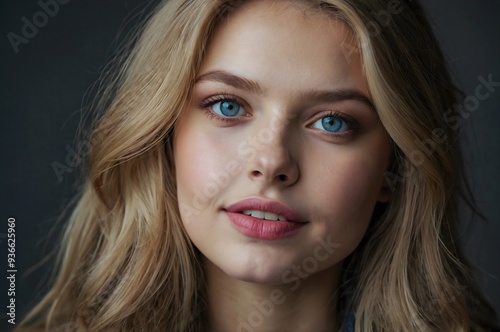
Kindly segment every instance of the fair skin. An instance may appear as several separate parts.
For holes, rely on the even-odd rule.
[[[281,2],[258,1],[248,4],[233,13],[217,27],[210,42],[192,94],[191,104],[182,114],[175,129],[174,150],[178,196],[182,220],[190,238],[203,255],[208,297],[208,331],[332,331],[338,327],[335,306],[343,260],[357,247],[364,235],[377,202],[387,202],[391,196],[384,183],[384,173],[389,165],[390,143],[373,107],[358,53],[351,53],[347,59],[341,43],[354,37],[342,23],[321,13]],[[261,222],[262,217],[246,216],[239,219],[234,214],[244,215],[243,211],[231,211],[233,204],[249,198],[283,203],[294,212],[294,220]],[[236,219],[251,223],[258,231],[250,234],[234,223]],[[292,227],[292,232],[276,231],[272,226],[280,224]]]

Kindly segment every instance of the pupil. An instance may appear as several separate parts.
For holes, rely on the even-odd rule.
[[[232,116],[238,113],[240,107],[239,106],[237,103],[229,101],[225,101],[221,103],[221,111],[224,115],[228,116]]]
[[[327,117],[323,119],[323,125],[325,129],[329,131],[334,132],[340,129],[341,125],[337,118],[333,117]]]

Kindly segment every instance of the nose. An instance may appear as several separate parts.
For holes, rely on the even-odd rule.
[[[293,156],[295,150],[298,146],[294,146],[293,141],[290,136],[290,130],[283,125],[272,127],[266,127],[260,130],[260,135],[256,135],[263,138],[259,148],[254,158],[249,161],[247,171],[249,178],[253,181],[261,181],[265,185],[271,185],[283,187],[287,187],[292,185],[298,181],[299,177],[299,168],[297,163]]]

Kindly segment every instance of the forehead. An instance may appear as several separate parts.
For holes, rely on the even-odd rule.
[[[332,14],[293,1],[265,1],[253,1],[230,13],[227,18],[218,24],[210,40],[200,74],[214,69],[227,71],[254,80],[266,79],[283,87],[301,88],[299,83],[303,83],[303,88],[310,88],[312,83],[315,88],[332,88],[332,85],[343,82],[350,85],[364,85],[361,63],[358,52],[352,52],[354,41],[354,35],[346,25]]]

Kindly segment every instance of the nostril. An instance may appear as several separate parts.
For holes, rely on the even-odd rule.
[[[257,177],[259,177],[261,174],[261,172],[257,170],[253,170],[255,171],[252,171],[252,176]]]
[[[280,174],[278,177],[279,181],[283,182],[287,181],[288,177],[284,174]]]

